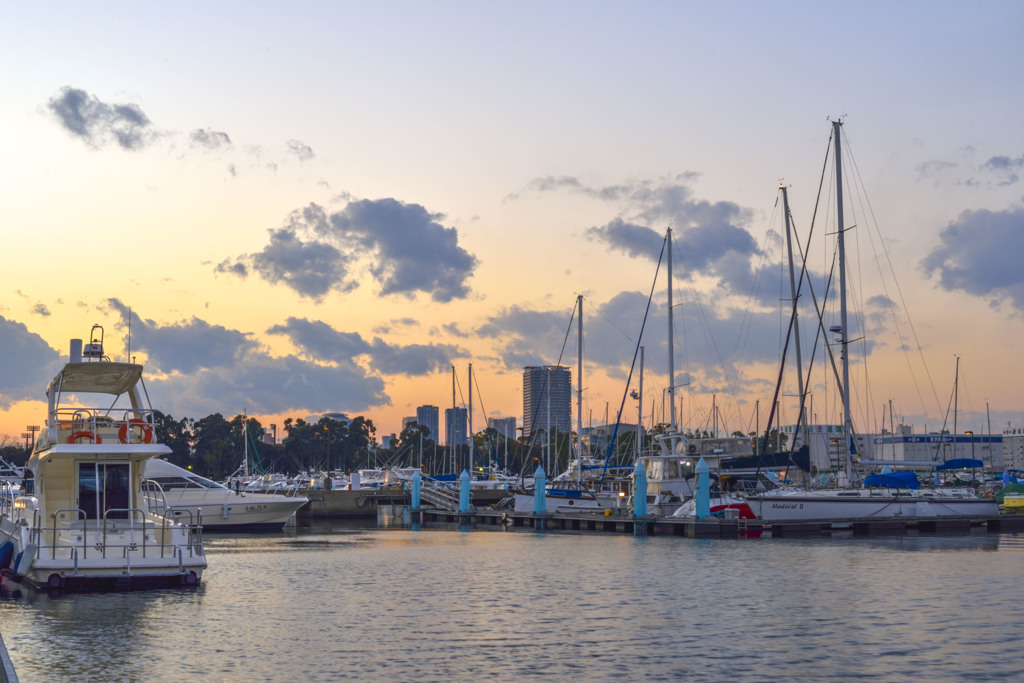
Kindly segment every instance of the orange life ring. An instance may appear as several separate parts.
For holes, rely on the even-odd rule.
[[[65,443],[72,444],[77,444],[79,438],[89,438],[93,444],[97,444],[102,443],[102,438],[94,432],[87,430],[74,431],[67,439]]]
[[[142,439],[139,443],[148,444],[152,442],[153,435],[151,426],[143,420],[137,419],[131,419],[121,425],[119,429],[118,436],[120,443],[125,444],[133,443],[130,438],[130,433],[129,431],[131,427],[140,427],[142,431]]]

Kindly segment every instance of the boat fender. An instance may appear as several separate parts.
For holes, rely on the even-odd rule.
[[[63,587],[63,578],[59,573],[54,573],[48,576],[47,583],[49,587],[55,589]]]
[[[26,545],[25,549],[16,556],[12,571],[15,578],[19,579],[27,575],[30,570],[33,563],[36,549],[36,545],[31,543]]]
[[[506,526],[510,525],[512,520],[508,516],[507,512],[503,512],[501,516],[501,522],[502,526]]]
[[[90,439],[91,443],[97,444],[102,443],[102,438],[93,432],[88,430],[74,431],[67,439],[65,443],[72,444],[77,444],[79,439],[84,438]]]
[[[133,418],[122,424],[118,432],[118,436],[120,443],[125,444],[135,443],[131,440],[131,434],[130,429],[133,427],[139,427],[142,431],[142,440],[138,443],[148,444],[152,443],[153,434],[152,433],[152,428],[146,421],[137,418]]]
[[[14,555],[14,544],[10,541],[6,541],[2,544],[0,544],[0,569],[4,569],[10,566],[12,560]]]

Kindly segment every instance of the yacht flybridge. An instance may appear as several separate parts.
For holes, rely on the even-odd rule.
[[[102,328],[94,326],[91,342],[83,348],[81,340],[71,340],[71,359],[47,387],[48,418],[31,454],[20,488],[0,489],[0,569],[4,580],[20,581],[38,588],[73,590],[130,589],[198,584],[207,564],[202,545],[201,520],[191,515],[155,514],[147,509],[141,486],[145,461],[170,454],[172,449],[156,441],[154,416],[142,378],[142,365],[109,361],[102,353]]]

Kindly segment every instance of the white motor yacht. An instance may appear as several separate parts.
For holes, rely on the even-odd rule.
[[[142,381],[142,365],[106,361],[102,349],[102,327],[97,337],[96,326],[83,358],[82,340],[71,340],[71,359],[47,387],[48,417],[26,466],[27,472],[19,488],[0,491],[0,569],[4,581],[11,580],[44,589],[81,590],[121,590],[166,586],[192,586],[198,584],[207,565],[198,520],[188,515],[181,519],[155,514],[145,508],[141,485],[143,470],[148,459],[171,454],[170,448],[157,442],[152,409]]]
[[[204,532],[255,531],[278,531],[308,499],[304,497],[245,491],[234,491],[224,485],[202,477],[162,459],[153,458],[145,463],[143,490],[151,510],[162,512],[170,509],[170,516],[177,518],[185,516],[201,520]]]

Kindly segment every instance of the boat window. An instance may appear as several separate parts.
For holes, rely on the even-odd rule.
[[[218,489],[227,488],[222,485],[199,476],[191,475],[188,478],[193,488],[198,487],[203,488]]]
[[[192,487],[188,479],[181,477],[150,477],[149,479],[159,484],[162,489],[166,491],[183,489]]]
[[[78,508],[84,512],[87,519],[102,519],[108,510],[118,510],[105,516],[109,519],[127,519],[130,498],[129,464],[125,463],[84,463],[79,463],[78,478]]]

